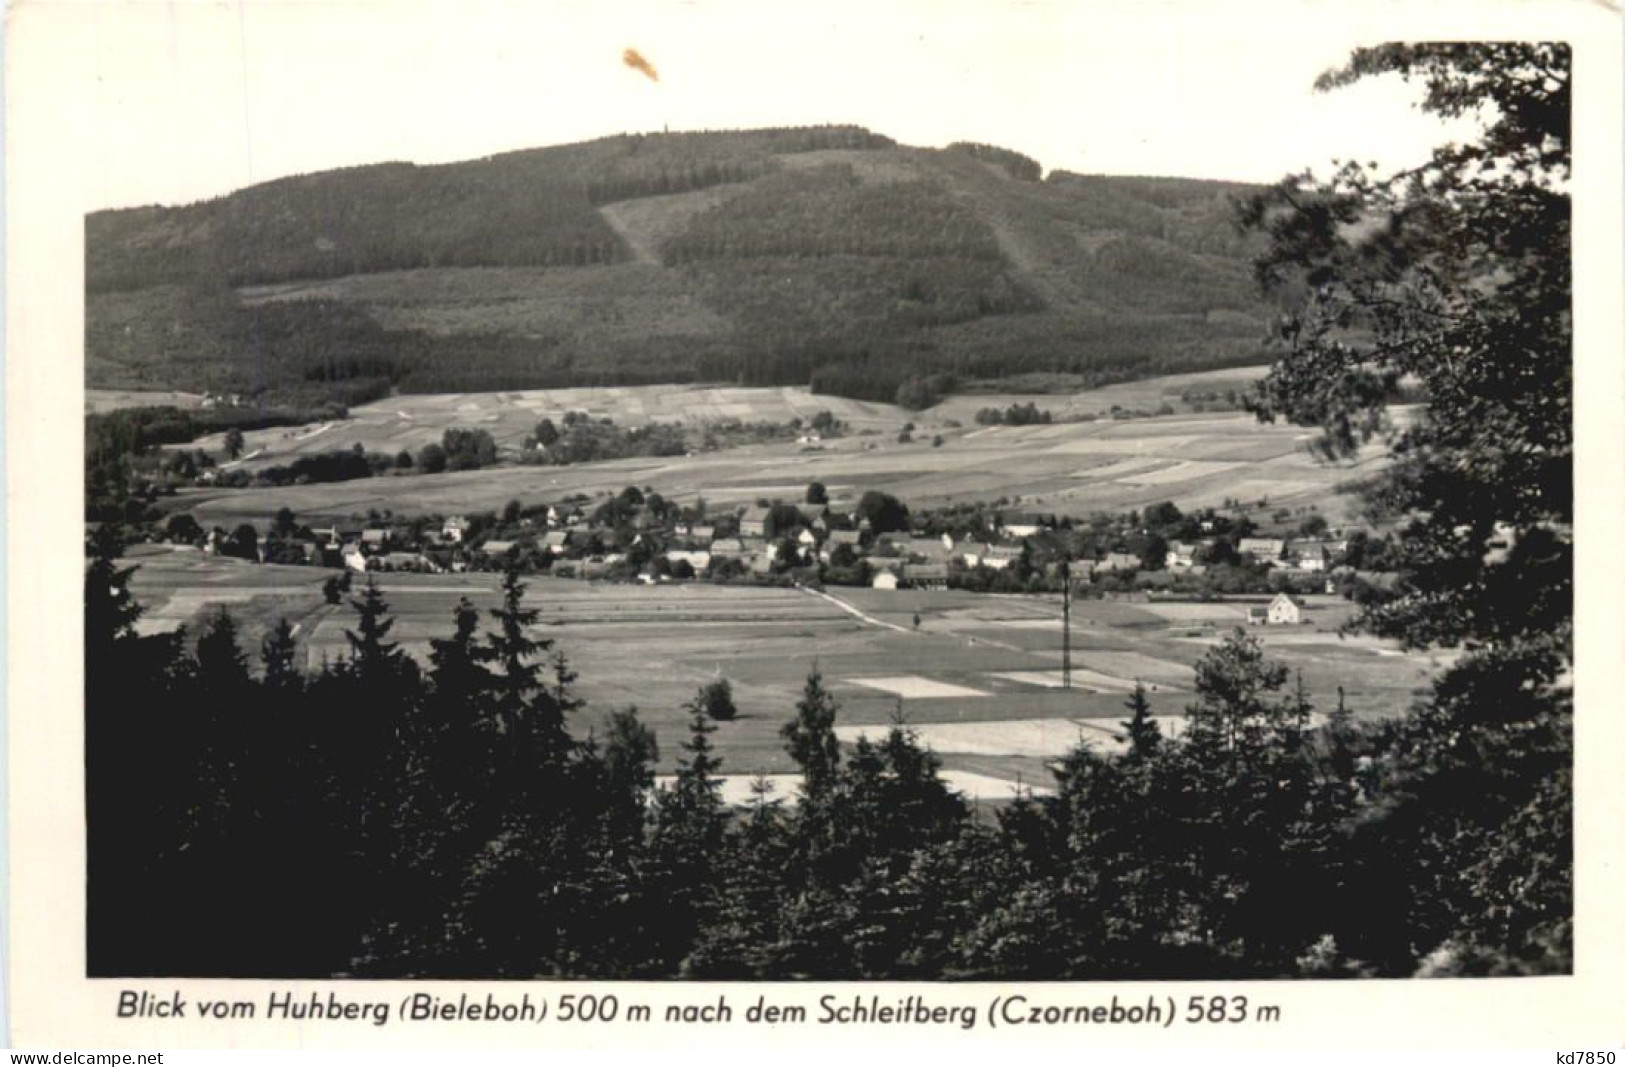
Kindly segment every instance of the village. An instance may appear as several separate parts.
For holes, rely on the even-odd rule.
[[[1020,593],[1052,592],[1069,585],[1078,594],[1125,600],[1164,596],[1208,599],[1228,594],[1276,594],[1272,603],[1247,609],[1249,623],[1290,624],[1302,621],[1294,594],[1350,592],[1356,584],[1382,585],[1389,575],[1353,565],[1377,557],[1364,531],[1349,536],[1258,536],[1251,521],[1208,511],[1186,516],[1169,502],[1125,515],[1082,518],[977,505],[911,514],[901,501],[874,491],[843,507],[830,503],[823,486],[814,482],[802,502],[769,501],[713,512],[702,501],[682,506],[636,486],[597,501],[580,497],[529,508],[515,499],[500,513],[402,518],[376,513],[364,519],[304,526],[284,507],[262,537],[250,524],[204,531],[187,515],[172,516],[164,530],[167,541],[249,561],[324,567],[355,575],[386,573],[455,573],[508,570],[561,578],[647,584],[696,581],[727,583]],[[1325,526],[1312,516],[1301,528],[1313,531]]]

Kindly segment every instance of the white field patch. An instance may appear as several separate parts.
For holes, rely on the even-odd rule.
[[[978,722],[932,723],[910,723],[909,727],[921,745],[940,755],[1010,756],[1046,759],[1064,755],[1090,736],[1100,733],[1063,718]],[[884,740],[891,728],[884,725],[836,725],[835,732],[840,741],[851,745],[864,738],[877,744]]]
[[[1038,719],[961,723],[909,724],[921,745],[940,755],[1008,756],[1050,760],[1062,757],[1081,745],[1102,754],[1117,754],[1128,748],[1123,719]],[[836,726],[838,739],[848,744],[866,736],[873,744],[882,741],[890,728],[883,726]],[[1183,736],[1188,722],[1184,715],[1155,715],[1150,718],[1157,725],[1163,737],[1173,739]],[[1310,728],[1322,726],[1326,720],[1324,715],[1311,713]]]
[[[758,801],[757,782],[764,782],[769,788],[760,798],[767,804],[798,804],[801,798],[802,775],[779,774],[775,775],[726,775],[717,777],[722,802],[732,807],[748,807]],[[1052,796],[1055,790],[1042,786],[1031,786],[992,776],[957,770],[941,770],[937,775],[950,789],[970,799],[983,800],[1013,800],[1017,795]],[[656,789],[669,789],[675,785],[675,776],[658,776],[655,781]]]
[[[962,686],[936,681],[915,675],[846,678],[846,682],[886,692],[907,699],[982,697],[989,696],[987,692]]]
[[[1100,693],[1131,692],[1136,682],[1075,666],[1071,671],[1073,688]],[[1061,670],[1032,670],[1008,672],[990,672],[990,676],[1049,689],[1061,689],[1064,683]],[[1164,691],[1174,691],[1169,687],[1162,687]]]
[[[1022,630],[1059,631],[1062,627],[1062,620],[1051,618],[1025,618],[1020,619],[990,620],[991,624],[1003,628]]]
[[[1218,621],[1241,620],[1245,618],[1245,611],[1237,605],[1214,602],[1210,603],[1141,603],[1134,606],[1169,621],[1178,622]]]
[[[748,806],[756,801],[755,786],[759,779],[767,784],[768,790],[762,798],[768,803],[787,801],[791,803],[799,803],[802,778],[801,774],[775,774],[771,775],[723,775],[718,777],[722,801],[730,806],[741,807]],[[676,776],[664,775],[655,777],[656,789],[669,789],[675,786]]]

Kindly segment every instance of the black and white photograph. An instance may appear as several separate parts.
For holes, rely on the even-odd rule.
[[[80,589],[51,591],[74,626],[53,719],[72,721],[54,825],[81,836],[66,970],[84,979],[336,980],[358,997],[369,980],[855,983],[864,1001],[893,983],[1275,982],[1250,1001],[1260,1023],[1300,980],[1574,978],[1585,966],[1576,946],[1576,503],[1588,484],[1614,515],[1618,482],[1588,483],[1575,462],[1579,364],[1576,320],[1579,44],[1567,33],[1492,33],[1282,5],[1223,11],[1149,4],[745,5],[304,5],[85,3],[86,90],[71,331],[80,342],[82,472],[54,484],[79,526],[46,531],[59,556],[80,544]],[[13,521],[11,631],[29,563]]]

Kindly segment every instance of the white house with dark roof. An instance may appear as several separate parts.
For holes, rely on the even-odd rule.
[[[441,530],[441,537],[444,542],[456,544],[462,543],[471,527],[470,521],[464,516],[459,515],[447,517],[443,522]]]
[[[1267,621],[1269,625],[1295,625],[1301,623],[1303,603],[1285,592],[1276,595],[1267,607]]]

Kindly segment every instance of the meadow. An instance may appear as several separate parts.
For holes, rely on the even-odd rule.
[[[794,772],[778,734],[815,666],[840,704],[837,732],[844,742],[880,735],[899,713],[940,756],[963,790],[989,801],[1050,785],[1049,765],[1081,739],[1106,751],[1118,745],[1125,696],[1136,680],[1146,683],[1153,711],[1170,731],[1177,731],[1192,689],[1192,664],[1244,616],[1246,601],[1199,605],[1082,601],[1074,603],[1073,689],[1061,689],[1060,604],[1055,596],[1001,596],[935,591],[834,590],[843,605],[804,590],[700,584],[645,586],[534,578],[527,599],[542,611],[535,635],[554,640],[580,678],[576,689],[589,703],[574,723],[584,735],[615,709],[634,705],[661,738],[660,772],[674,771],[688,719],[682,705],[713,677],[729,678],[740,714],[712,736],[735,794],[754,776]],[[192,637],[207,611],[224,605],[239,622],[243,647],[256,653],[263,635],[282,617],[294,624],[306,664],[342,658],[354,611],[325,603],[320,588],[329,570],[252,564],[157,545],[133,549],[135,595],[150,609],[141,625],[151,632],[187,625]],[[1393,643],[1336,634],[1351,607],[1336,597],[1312,597],[1302,626],[1254,629],[1270,654],[1301,674],[1320,714],[1332,708],[1340,684],[1349,708],[1364,719],[1400,714],[1439,669],[1439,657],[1401,652]],[[498,575],[393,575],[378,576],[395,621],[390,637],[425,663],[430,639],[450,633],[453,608],[463,596],[484,609],[497,605]]]
[[[500,445],[515,447],[540,419],[582,409],[629,426],[651,421],[701,422],[725,419],[784,421],[829,409],[852,428],[847,436],[810,445],[782,442],[676,457],[640,458],[569,467],[533,466],[426,475],[397,475],[340,483],[249,490],[189,489],[164,504],[208,524],[263,523],[283,505],[305,519],[344,519],[376,510],[402,516],[500,510],[509,500],[545,504],[577,493],[592,497],[618,492],[629,485],[653,488],[670,499],[730,507],[764,498],[798,499],[809,481],[823,481],[835,506],[851,505],[868,489],[893,493],[914,508],[1001,499],[1040,511],[1076,515],[1123,511],[1170,499],[1183,508],[1220,505],[1231,499],[1256,507],[1316,508],[1335,523],[1349,515],[1355,503],[1338,486],[1374,472],[1386,459],[1381,446],[1371,446],[1350,463],[1325,464],[1309,452],[1310,432],[1297,426],[1260,424],[1245,412],[1183,413],[1153,418],[1113,419],[1026,426],[977,426],[974,409],[1029,398],[1044,408],[1069,401],[1064,397],[956,397],[925,413],[911,414],[893,406],[812,395],[804,390],[652,386],[506,393],[401,397],[355,409],[350,420],[304,427],[272,429],[245,434],[250,465],[284,462],[291,456],[353,447],[389,452],[419,448],[453,426],[487,428]],[[1121,392],[1124,398],[1186,388],[1185,379],[1173,384],[1139,385]],[[1104,388],[1089,395],[1108,406],[1118,394]],[[912,421],[912,441],[901,442],[898,431]],[[201,447],[220,448],[217,438],[205,438]]]

